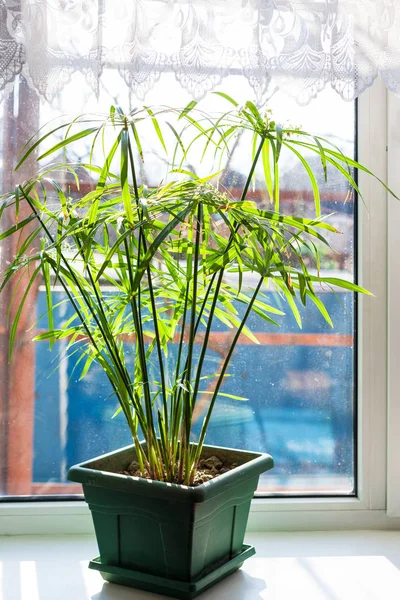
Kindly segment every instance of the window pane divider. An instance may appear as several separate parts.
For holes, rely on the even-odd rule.
[[[393,517],[400,517],[400,375],[400,313],[399,309],[400,287],[400,261],[399,246],[400,202],[390,197],[388,209],[388,353],[389,357],[388,372],[388,438],[387,443],[388,455],[387,474],[388,478],[387,487],[387,513]],[[388,101],[388,183],[399,195],[400,185],[400,141],[399,136],[400,114],[400,99],[393,94],[389,94]]]

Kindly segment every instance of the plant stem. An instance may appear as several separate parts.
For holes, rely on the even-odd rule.
[[[188,347],[188,356],[186,376],[187,388],[185,395],[184,412],[185,410],[184,429],[185,436],[183,437],[184,445],[184,449],[186,453],[185,460],[185,483],[188,485],[190,473],[190,436],[192,417],[193,397],[191,387],[193,353],[193,349],[196,332],[196,311],[197,297],[199,253],[201,236],[202,210],[202,205],[199,201],[197,212],[196,225],[195,246],[194,261],[192,295],[190,322],[190,329]]]
[[[164,414],[166,433],[166,438],[168,441],[168,431],[169,427],[168,422],[168,412],[167,397],[164,366],[162,352],[157,316],[157,311],[150,267],[148,264],[147,269],[147,276],[149,288],[149,292],[151,303],[156,342],[158,358],[160,372],[162,393]],[[134,161],[131,143],[129,138],[128,145],[128,150],[135,196],[139,219],[142,220],[142,215],[140,211],[139,200],[139,195]],[[142,241],[144,253],[147,251],[147,244],[142,225],[139,230]]]
[[[197,461],[200,457],[206,433],[216,399],[231,358],[238,340],[246,322],[264,279],[262,275],[256,287],[252,297],[246,309],[245,314],[232,342],[226,357],[213,394],[208,411],[203,423],[196,452],[196,459]]]
[[[152,463],[152,448],[154,441],[154,424],[148,377],[145,352],[143,334],[140,321],[139,313],[135,298],[131,296],[130,301],[132,315],[136,332],[136,337],[137,349],[139,356],[140,365],[142,377],[143,393],[145,401],[146,421],[147,426],[143,432],[146,438],[148,445],[148,459],[153,472],[154,466]],[[127,258],[128,272],[131,287],[133,285],[133,277],[132,266],[129,257],[130,256],[128,243],[126,238],[124,239],[125,253]]]

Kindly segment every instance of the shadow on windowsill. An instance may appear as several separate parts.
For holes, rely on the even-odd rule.
[[[264,580],[249,575],[242,570],[239,570],[200,595],[201,600],[244,600],[262,600],[261,592],[266,589],[266,584]],[[132,600],[132,588],[109,583],[104,583],[100,592],[91,596],[91,600]],[[157,600],[165,599],[168,597],[139,590],[135,590],[135,600]]]

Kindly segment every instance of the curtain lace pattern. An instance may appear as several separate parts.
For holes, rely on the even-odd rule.
[[[300,104],[306,104],[329,84],[343,99],[352,101],[380,75],[390,90],[400,93],[400,0],[21,0],[0,0],[0,95],[11,89],[18,76],[23,76],[44,100],[51,103],[76,72],[82,73],[86,84],[93,92],[98,93],[105,70],[115,70],[121,81],[141,101],[165,73],[172,73],[181,86],[196,100],[222,83],[229,75],[240,74],[246,77],[254,91],[254,95],[260,103],[275,89],[280,89],[295,97]]]

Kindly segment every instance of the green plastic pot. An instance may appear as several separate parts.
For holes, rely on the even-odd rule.
[[[254,553],[254,549],[243,544],[250,506],[260,475],[274,466],[270,455],[209,446],[204,446],[202,457],[218,456],[223,462],[236,463],[238,467],[199,486],[193,487],[154,481],[118,474],[117,471],[125,470],[135,457],[134,446],[130,446],[72,467],[69,471],[68,478],[83,485],[84,495],[92,514],[100,555],[88,565],[99,571],[105,580],[184,599],[194,597],[242,565],[243,561]]]

